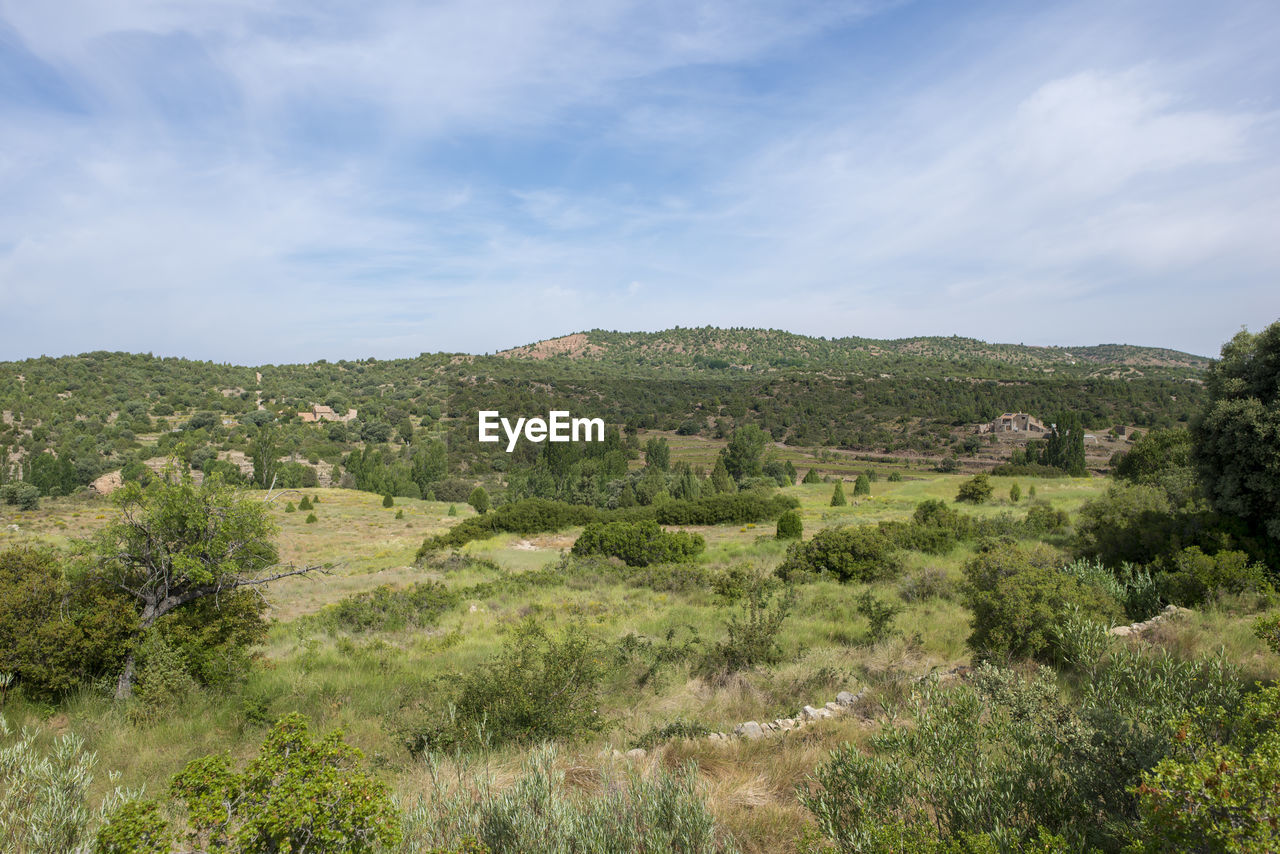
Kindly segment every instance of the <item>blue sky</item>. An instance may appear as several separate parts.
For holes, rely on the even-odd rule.
[[[585,328],[658,329],[676,325],[765,326],[824,336],[962,335],[1035,344],[1140,343],[1211,354],[1243,325],[1256,330],[1280,317],[1280,4],[1266,2],[721,2],[492,0],[486,3],[300,0],[0,0],[0,359],[111,349],[250,363],[491,351]]]

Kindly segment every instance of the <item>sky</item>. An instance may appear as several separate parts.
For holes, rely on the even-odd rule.
[[[1002,342],[1067,345],[1126,342],[1214,355],[1242,326],[1256,332],[1280,316],[1280,7],[1274,0],[1053,2],[654,0],[432,2],[392,0],[0,0],[0,360],[114,349],[249,364],[491,351],[586,329],[643,330],[709,325],[779,328],[810,335],[890,338],[955,334]]]

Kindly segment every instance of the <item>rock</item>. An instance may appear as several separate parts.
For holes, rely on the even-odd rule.
[[[790,730],[795,728],[796,722],[790,718],[778,720],[779,725],[782,730]]]
[[[845,710],[845,708],[835,702],[829,702],[825,704],[825,708],[834,716],[842,715]]]
[[[824,708],[815,709],[816,713],[816,719],[824,719],[831,718],[833,715],[828,709]]]
[[[801,714],[801,718],[805,720],[815,720],[818,716],[818,710],[811,706],[807,705],[802,708]]]
[[[1131,626],[1117,626],[1110,630],[1110,634],[1122,637],[1126,637],[1132,634],[1133,630]]]
[[[848,691],[842,691],[837,695],[836,702],[841,705],[846,707],[854,705],[861,695],[856,695]]]
[[[623,754],[619,750],[615,749],[611,751],[611,757],[616,760],[623,759]]]
[[[636,760],[643,759],[646,755],[646,750],[642,748],[634,748],[627,751],[625,755],[627,759]]]
[[[734,734],[750,739],[757,739],[764,736],[764,730],[758,722],[750,721],[738,725],[734,730]]]

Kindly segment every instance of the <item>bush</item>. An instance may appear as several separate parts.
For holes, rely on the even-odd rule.
[[[1063,572],[1105,592],[1121,604],[1127,617],[1134,622],[1146,620],[1160,611],[1162,602],[1158,585],[1148,570],[1124,563],[1118,571],[1113,571],[1096,561],[1079,559],[1062,567]]]
[[[1024,525],[1028,532],[1034,535],[1044,535],[1061,533],[1070,527],[1070,518],[1066,511],[1052,507],[1048,502],[1035,502],[1029,507],[1024,521]]]
[[[481,486],[476,486],[469,495],[466,502],[479,514],[483,515],[489,511],[491,505],[489,496],[486,490]]]
[[[19,481],[0,485],[0,501],[9,505],[15,505],[22,510],[34,510],[38,508],[40,493],[39,489],[32,484]]]
[[[821,482],[821,477],[816,468],[811,467],[807,471],[801,482],[804,484],[812,484]]]
[[[577,736],[602,729],[604,722],[598,710],[605,669],[603,651],[580,624],[569,625],[559,636],[552,635],[531,617],[515,626],[499,654],[460,677],[461,687],[450,714],[440,716],[434,723],[408,735],[407,745],[414,754],[455,746],[474,747],[490,744],[527,743]]]
[[[1055,629],[1073,605],[1100,622],[1115,621],[1124,616],[1119,603],[1109,594],[1059,570],[1057,556],[1047,549],[1023,550],[1012,544],[991,544],[967,562],[964,569],[967,580],[965,597],[973,613],[968,644],[977,656],[985,658],[1006,656],[1029,657],[1051,662],[1056,654]]]
[[[388,493],[383,496],[382,503],[382,507],[386,508],[390,508],[394,506],[394,498],[392,494]]]
[[[95,837],[94,854],[168,854],[172,851],[173,835],[157,801],[129,800],[110,813]]]
[[[298,505],[298,509],[301,510],[309,511],[313,509],[313,505],[310,498],[304,494]]]
[[[290,489],[312,488],[318,485],[318,476],[314,467],[298,462],[289,461],[289,462],[280,463],[277,471],[276,484],[277,488]]]
[[[435,580],[415,584],[404,590],[396,590],[384,585],[373,589],[348,596],[321,612],[319,619],[330,627],[351,632],[396,631],[408,627],[419,628],[434,625],[442,614],[457,605],[460,595]]]
[[[975,475],[960,485],[955,501],[974,504],[981,504],[990,500],[993,494],[993,488],[988,474],[983,473]]]
[[[878,643],[892,636],[895,632],[893,625],[895,618],[903,610],[901,606],[879,600],[868,590],[862,593],[857,601],[856,612],[868,620],[868,631],[865,642],[870,645]]]
[[[786,579],[802,573],[829,574],[843,582],[855,581],[867,582],[896,577],[902,570],[901,560],[893,553],[893,544],[878,528],[870,526],[856,526],[821,531],[807,542],[794,543],[788,549],[786,558],[776,571],[779,577]]]
[[[797,512],[793,510],[788,510],[780,516],[777,523],[776,534],[776,539],[801,539],[803,532],[802,520]]]
[[[630,566],[646,566],[654,563],[689,562],[705,549],[705,541],[700,535],[683,532],[669,532],[662,529],[656,522],[647,520],[639,522],[610,522],[589,524],[575,542],[571,553],[581,556],[600,554],[619,558]]]
[[[313,513],[309,513],[305,520],[305,524],[313,524],[318,522],[318,517]]]
[[[925,568],[904,578],[899,585],[898,592],[903,601],[910,603],[926,601],[937,598],[948,600],[952,599],[956,592],[956,586],[945,570],[934,568]]]
[[[754,523],[778,518],[786,511],[798,507],[799,501],[793,497],[780,495],[766,496],[757,492],[718,494],[692,501],[668,501],[655,509],[655,519],[661,525],[706,525]]]
[[[118,671],[131,648],[139,617],[132,602],[104,586],[88,581],[73,584],[65,578],[58,554],[49,548],[23,545],[0,551],[0,673],[12,673],[25,694],[35,699],[54,700],[89,681]]]
[[[1187,607],[1197,607],[1219,593],[1237,594],[1247,592],[1270,594],[1274,591],[1263,565],[1249,562],[1249,555],[1239,551],[1223,551],[1208,556],[1199,547],[1193,546],[1184,549],[1164,563],[1169,569],[1158,577],[1161,592],[1167,601]]]
[[[203,850],[222,850],[229,842],[231,850],[245,854],[309,850],[351,853],[376,851],[399,842],[401,835],[399,818],[388,787],[361,770],[362,752],[344,742],[339,731],[318,739],[311,736],[306,718],[293,712],[272,727],[257,757],[241,773],[233,770],[228,755],[211,755],[191,761],[173,780],[170,793],[184,802],[192,841]]]
[[[867,474],[863,473],[858,475],[855,481],[853,491],[854,496],[867,495],[871,495],[870,483],[870,479]]]
[[[1009,492],[1009,498],[1010,502],[1016,504],[1021,500],[1021,489],[1018,483],[1014,482],[1011,486]]]
[[[844,494],[841,480],[837,481],[830,502],[831,507],[847,506],[847,500]]]
[[[782,659],[782,651],[776,639],[795,599],[792,590],[775,597],[775,592],[762,585],[751,591],[744,601],[741,614],[730,617],[726,626],[727,638],[710,648],[694,670],[700,677],[713,681],[722,681],[730,675],[755,666],[776,663]]]
[[[97,755],[84,751],[84,740],[72,733],[56,737],[47,747],[38,742],[37,733],[25,729],[16,738],[5,718],[0,714],[0,847],[5,851],[26,854],[61,854],[75,850],[88,827],[91,816],[87,801]]]

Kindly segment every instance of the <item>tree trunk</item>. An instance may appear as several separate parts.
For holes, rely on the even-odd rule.
[[[119,677],[115,694],[115,700],[123,700],[127,699],[131,696],[135,672],[135,654],[131,651],[127,656],[124,667]]]

